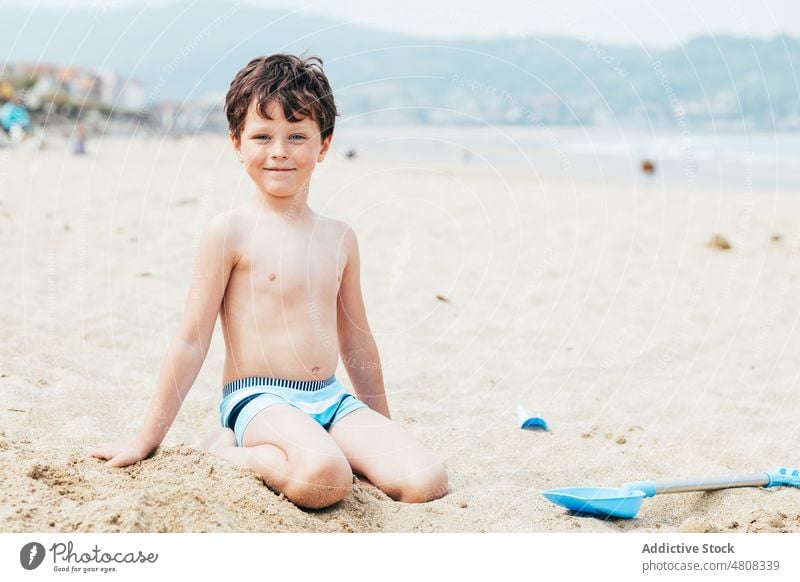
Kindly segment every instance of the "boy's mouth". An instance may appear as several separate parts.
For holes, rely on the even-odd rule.
[[[270,168],[266,168],[264,169],[268,171],[279,172],[283,172],[294,171],[294,169],[288,169]]]

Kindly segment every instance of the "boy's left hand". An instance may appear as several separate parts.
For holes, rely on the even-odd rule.
[[[124,467],[135,463],[147,457],[152,451],[147,450],[134,440],[134,441],[111,443],[103,443],[89,451],[88,456],[107,460],[104,466],[113,467]]]

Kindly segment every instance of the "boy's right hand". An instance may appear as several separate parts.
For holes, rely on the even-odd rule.
[[[135,463],[147,457],[156,447],[148,448],[135,440],[130,441],[100,444],[89,451],[89,456],[107,460],[104,466],[113,467],[124,467]]]

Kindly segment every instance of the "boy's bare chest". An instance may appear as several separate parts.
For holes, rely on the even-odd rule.
[[[332,233],[324,231],[311,233],[258,233],[246,242],[240,253],[241,257],[231,276],[237,278],[236,284],[248,286],[250,294],[279,298],[284,301],[313,297],[336,295],[347,258]]]

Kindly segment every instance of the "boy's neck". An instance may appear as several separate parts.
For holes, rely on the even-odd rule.
[[[293,196],[283,197],[278,197],[259,191],[255,195],[254,202],[258,208],[263,210],[271,215],[275,215],[290,221],[300,221],[312,215],[313,213],[307,203],[308,195],[308,185]]]

